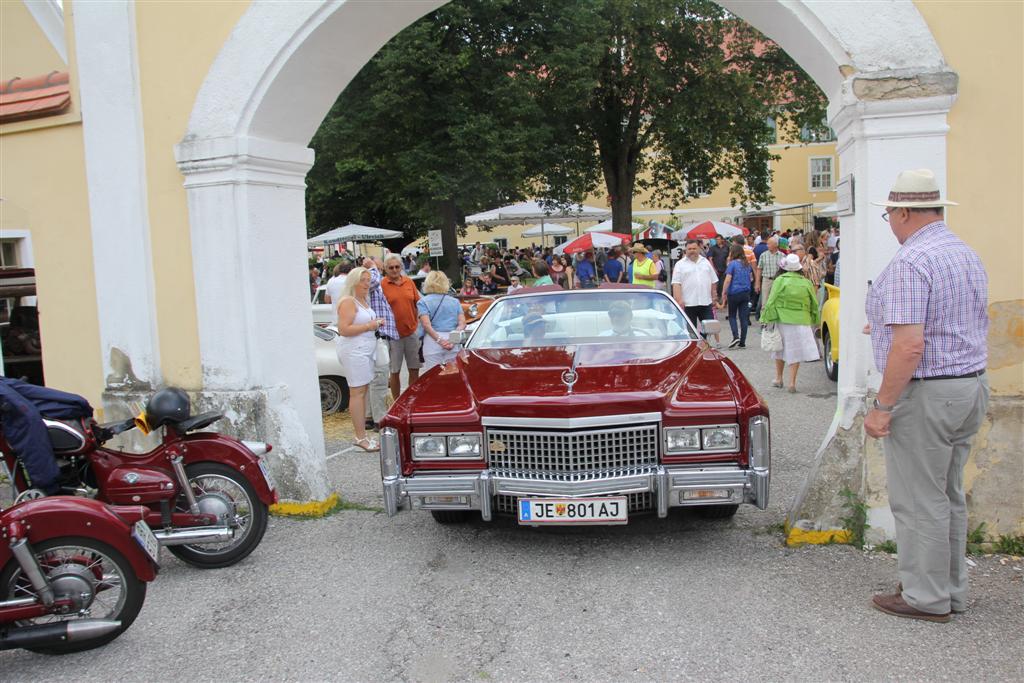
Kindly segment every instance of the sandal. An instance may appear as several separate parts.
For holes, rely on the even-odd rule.
[[[773,381],[771,384],[772,387],[778,388],[782,388],[783,386],[782,382]]]
[[[352,444],[366,452],[376,452],[380,450],[379,443],[374,439],[367,439],[366,437],[357,440]]]
[[[797,392],[797,390],[795,386],[791,386],[787,388],[788,392],[792,394],[796,394]]]

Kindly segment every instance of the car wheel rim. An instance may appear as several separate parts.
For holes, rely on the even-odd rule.
[[[336,383],[325,380],[320,380],[320,396],[322,412],[327,413],[335,412],[341,401],[341,389]]]
[[[832,356],[831,343],[831,339],[829,335],[826,335],[823,342],[824,352],[824,358],[827,369],[830,373],[833,369],[834,363]]]

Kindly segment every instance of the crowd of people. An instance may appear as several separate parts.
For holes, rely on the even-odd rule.
[[[839,230],[817,231],[812,230],[685,241],[671,272],[662,252],[639,242],[609,249],[598,248],[572,255],[558,254],[550,247],[498,248],[477,244],[460,250],[465,274],[458,295],[473,296],[515,292],[523,287],[553,285],[568,289],[588,289],[604,283],[628,283],[664,290],[674,297],[697,329],[702,331],[706,320],[717,319],[719,311],[726,311],[732,337],[728,348],[746,348],[748,327],[755,315],[761,324],[775,324],[782,338],[782,349],[771,352],[777,368],[774,385],[795,392],[799,364],[820,358],[815,336],[825,283],[839,284]],[[326,282],[325,302],[332,304],[339,334],[338,353],[348,373],[350,404],[357,447],[370,451],[380,448],[376,440],[368,437],[366,430],[378,426],[388,407],[388,394],[397,399],[401,392],[401,371],[405,366],[411,383],[432,366],[448,362],[457,351],[448,339],[449,332],[466,328],[466,320],[446,274],[432,270],[428,260],[418,261],[413,254],[391,254],[382,258],[339,259]],[[322,263],[310,266],[310,287],[314,295],[325,276]],[[721,346],[717,333],[711,343]],[[376,362],[386,353],[387,363]],[[424,281],[418,288],[413,276]]]

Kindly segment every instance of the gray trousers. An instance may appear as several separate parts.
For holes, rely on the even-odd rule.
[[[373,421],[379,424],[388,410],[387,397],[390,391],[389,384],[389,379],[390,375],[388,366],[382,367],[375,367],[375,372],[368,389],[368,404],[369,408],[368,412]]]
[[[890,506],[894,516],[898,550],[898,569],[905,602],[921,611],[939,614],[965,609],[968,589],[966,558],[967,511],[962,473],[974,438],[986,415],[989,393],[987,377],[925,381],[911,381],[894,408],[889,435],[883,441],[886,463]]]

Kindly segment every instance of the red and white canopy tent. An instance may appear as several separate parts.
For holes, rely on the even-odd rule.
[[[685,234],[687,238],[694,239],[712,239],[719,235],[728,238],[738,235],[748,235],[750,231],[746,228],[718,221],[707,220],[687,230]]]
[[[552,253],[561,254],[573,254],[583,252],[597,248],[609,248],[626,244],[632,242],[632,236],[618,233],[604,232],[587,232],[582,235],[555,247]]]

